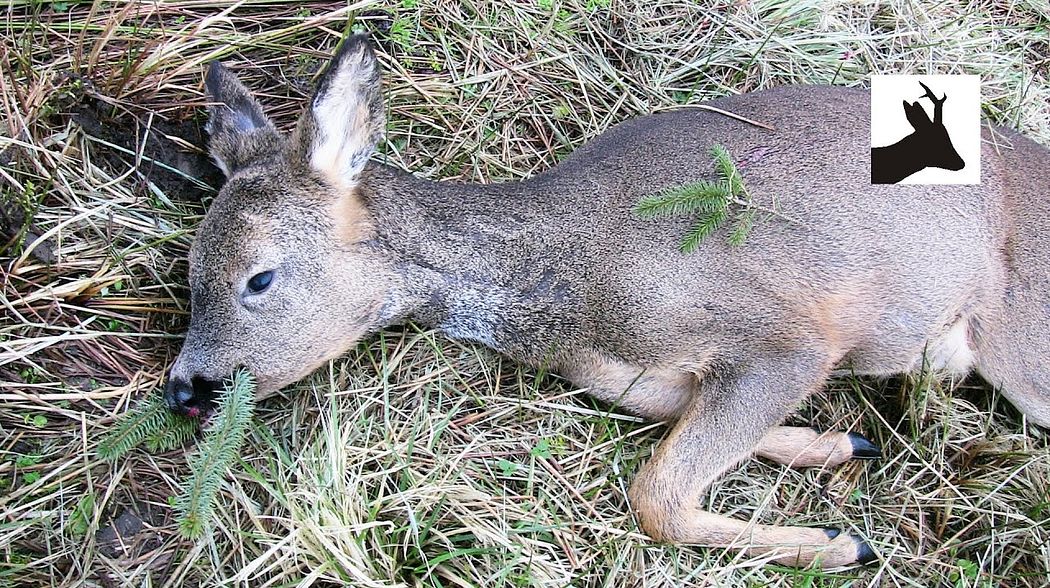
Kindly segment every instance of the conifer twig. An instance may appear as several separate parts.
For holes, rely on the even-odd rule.
[[[736,216],[736,224],[728,239],[729,244],[735,246],[739,246],[743,244],[753,225],[756,212],[756,208],[748,208]]]
[[[247,434],[254,410],[255,394],[254,378],[245,370],[240,370],[219,396],[218,405],[203,439],[189,459],[191,475],[174,504],[179,515],[179,531],[188,538],[197,538],[202,534],[213,515],[215,498],[226,471],[236,459]],[[143,443],[150,452],[165,451],[178,447],[193,436],[199,427],[199,419],[178,415],[168,408],[159,394],[151,394],[148,398],[119,419],[114,428],[100,443],[97,449],[98,456],[108,461],[116,460]]]
[[[723,205],[728,195],[723,185],[704,180],[691,184],[669,188],[655,195],[644,197],[635,207],[636,213],[643,218],[648,219],[675,216],[697,212],[710,212]]]
[[[650,219],[699,213],[696,224],[687,232],[680,244],[680,250],[685,253],[695,251],[703,240],[716,231],[732,216],[734,220],[734,227],[726,241],[733,246],[742,246],[754,224],[756,212],[762,211],[794,223],[801,223],[774,210],[755,204],[743,181],[742,177],[725,146],[716,143],[710,150],[719,181],[702,180],[689,184],[667,188],[657,194],[644,197],[636,205],[634,210],[641,218]],[[732,211],[734,205],[742,210]]]
[[[123,456],[132,449],[145,442],[150,451],[168,451],[180,445],[194,435],[198,427],[198,420],[178,415],[169,410],[159,394],[151,394],[145,400],[119,418],[111,431],[102,440],[96,449],[98,456],[107,461],[113,461]]]
[[[175,501],[175,507],[179,515],[179,530],[186,538],[197,538],[201,536],[211,520],[214,512],[214,500],[227,470],[236,459],[247,434],[254,410],[256,384],[249,373],[242,369],[234,377],[219,396],[217,409],[203,439],[189,459],[192,475]]]
[[[715,231],[725,222],[728,217],[728,204],[706,215],[701,217],[691,230],[686,235],[681,243],[680,248],[684,253],[690,253],[696,250],[702,240]]]

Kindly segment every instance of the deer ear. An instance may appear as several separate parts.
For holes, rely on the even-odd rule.
[[[355,35],[348,38],[338,50],[319,82],[309,106],[300,119],[293,141],[294,157],[340,187],[352,188],[383,134],[385,123],[381,93],[379,65],[366,35]]]
[[[903,101],[903,104],[907,120],[915,130],[920,130],[931,125],[932,123],[927,113],[918,102],[909,104],[907,101]]]
[[[271,122],[263,112],[261,107],[235,75],[218,62],[213,62],[208,68],[205,80],[205,85],[209,100],[213,103],[209,108],[209,119],[206,129],[210,137],[210,153],[218,166],[228,178],[238,169],[263,154],[275,152],[280,146],[280,138]]]

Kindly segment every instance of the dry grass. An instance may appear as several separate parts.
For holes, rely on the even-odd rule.
[[[257,91],[273,117],[287,129],[310,91],[312,75],[348,27],[377,31],[386,72],[390,127],[384,153],[390,163],[433,177],[491,181],[523,177],[550,166],[572,149],[624,118],[720,95],[794,82],[857,84],[874,72],[981,73],[987,115],[1050,145],[1050,7],[1042,0],[951,2],[722,2],[586,0],[488,1],[403,0],[400,4],[265,1],[61,2],[10,0],[0,25],[0,164],[2,240],[0,356],[0,586],[387,586],[764,586],[1046,586],[1050,567],[1050,455],[1044,435],[977,382],[939,384],[931,379],[835,382],[801,409],[797,420],[823,428],[861,430],[885,447],[883,462],[800,472],[758,461],[746,462],[707,494],[708,505],[719,512],[765,522],[844,526],[871,538],[880,562],[835,573],[784,570],[719,550],[649,545],[628,513],[624,489],[664,429],[604,410],[555,377],[527,371],[483,349],[459,345],[413,329],[384,332],[260,409],[249,447],[221,493],[221,515],[208,539],[196,544],[178,539],[168,502],[186,473],[184,454],[136,455],[113,467],[94,458],[93,447],[114,417],[160,382],[186,324],[186,255],[189,242],[219,179],[199,155],[202,64],[223,58]]]

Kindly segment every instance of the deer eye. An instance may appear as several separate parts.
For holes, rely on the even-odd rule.
[[[271,285],[273,278],[273,271],[265,271],[254,275],[248,280],[247,285],[249,292],[253,294],[258,294],[263,292]]]

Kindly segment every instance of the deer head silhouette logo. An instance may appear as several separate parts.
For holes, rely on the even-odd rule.
[[[953,145],[942,119],[944,103],[947,99],[947,94],[938,100],[928,86],[919,82],[925,92],[921,98],[928,98],[934,105],[934,116],[932,121],[918,101],[911,103],[903,100],[903,108],[908,121],[915,131],[892,145],[871,148],[871,180],[873,184],[889,184],[896,183],[919,171],[928,167],[934,167],[955,171],[965,168],[965,163]]]

